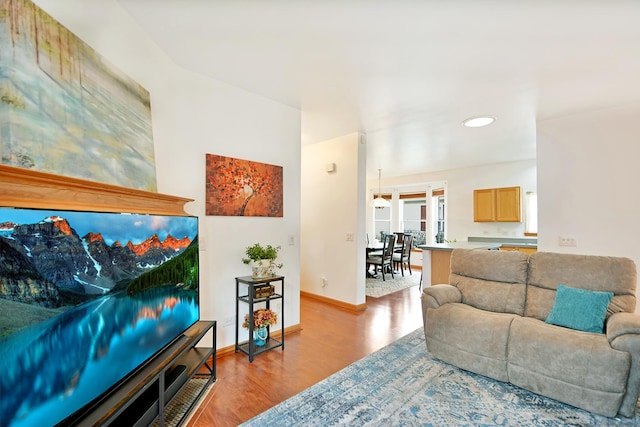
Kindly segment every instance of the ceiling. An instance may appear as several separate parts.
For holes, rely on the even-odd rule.
[[[374,178],[379,167],[384,177],[423,173],[482,164],[535,158],[536,121],[584,111],[640,102],[640,1],[600,0],[465,1],[405,0],[351,1],[323,0],[117,0],[122,6],[177,65],[301,110],[303,144],[318,142],[358,131],[367,135],[367,177]],[[468,129],[460,124],[465,118],[480,115],[496,116],[496,123],[484,128]]]

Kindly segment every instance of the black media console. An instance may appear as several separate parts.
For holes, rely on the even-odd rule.
[[[94,407],[85,412],[74,424],[80,426],[147,426],[153,423],[160,427],[181,425],[202,395],[216,379],[216,360],[215,356],[216,342],[216,321],[199,321],[190,328],[178,339],[151,359],[144,367],[113,390]],[[189,409],[186,413],[178,415],[179,419],[170,419],[167,409],[174,398],[189,400]],[[212,334],[212,345],[205,347],[197,346],[209,330]]]

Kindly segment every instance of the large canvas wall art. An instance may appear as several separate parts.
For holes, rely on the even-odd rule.
[[[104,58],[46,13],[28,0],[0,0],[0,146],[1,162],[5,164],[156,192],[155,165],[151,123],[150,98],[148,91],[113,66]]]
[[[218,216],[256,216],[283,217],[283,168],[280,166],[210,154],[206,154],[206,214]]]

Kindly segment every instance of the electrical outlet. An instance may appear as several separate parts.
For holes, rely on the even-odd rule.
[[[573,237],[560,236],[559,239],[559,246],[570,247],[575,247],[577,246],[577,242],[575,238]]]
[[[293,234],[289,234],[291,235],[288,235],[288,244],[291,245],[295,245],[295,236]]]
[[[224,319],[223,318],[222,326],[224,327],[228,327],[233,326],[233,325],[235,321],[235,317],[228,317]]]
[[[347,232],[346,235],[346,241],[350,241],[348,242],[354,241],[354,233],[352,232]]]
[[[322,283],[322,287],[324,288],[328,286],[328,279],[326,277],[322,276],[321,277]]]

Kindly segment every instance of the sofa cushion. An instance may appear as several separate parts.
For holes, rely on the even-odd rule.
[[[600,292],[574,288],[562,285],[559,285],[556,293],[555,302],[550,313],[546,319],[546,323],[570,328],[587,332],[602,333],[605,318],[608,306],[613,296],[612,292]]]
[[[451,271],[449,283],[461,290],[463,298],[462,302],[476,308],[496,312],[523,315],[525,304],[527,269],[527,255],[521,252],[513,251],[499,251],[456,249],[451,253]]]
[[[448,303],[436,309],[430,309],[426,311],[424,328],[427,348],[434,357],[473,372],[507,382],[507,343],[511,321],[517,316],[512,314],[494,313],[477,309],[461,303]]]
[[[629,353],[611,348],[605,335],[578,331],[547,324],[537,319],[517,317],[511,324],[510,335],[508,346],[508,378],[511,383],[526,389],[605,416],[615,416],[624,396],[631,363]]]
[[[561,284],[575,288],[605,292],[612,292],[614,295],[607,311],[607,316],[619,312],[634,312],[636,301],[635,294],[637,283],[637,276],[635,264],[630,258],[586,255],[551,253],[547,252],[535,252],[529,258],[529,266],[526,304],[524,315],[545,321],[555,301],[556,288]]]

